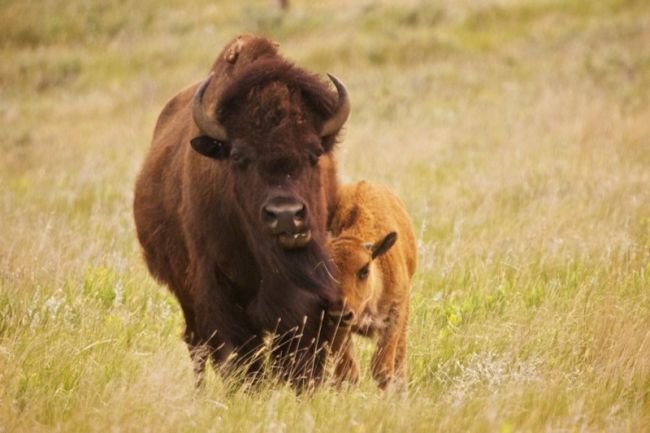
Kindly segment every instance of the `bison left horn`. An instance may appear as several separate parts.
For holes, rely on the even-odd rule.
[[[338,104],[334,113],[324,124],[321,131],[320,136],[323,137],[331,135],[339,130],[347,120],[350,112],[350,104],[348,94],[346,89],[342,82],[333,75],[328,73],[328,76],[335,86],[338,93]]]
[[[203,96],[205,91],[212,79],[214,72],[212,71],[204,82],[198,88],[193,98],[192,107],[192,113],[194,121],[202,133],[214,139],[222,142],[227,141],[228,136],[225,128],[217,121],[208,116],[203,109]]]

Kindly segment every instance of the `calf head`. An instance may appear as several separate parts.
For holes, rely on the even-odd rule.
[[[331,240],[330,245],[333,260],[338,268],[338,274],[340,290],[344,298],[344,306],[339,312],[332,311],[330,315],[335,317],[338,312],[340,324],[359,326],[365,313],[374,309],[373,300],[377,299],[378,291],[381,287],[380,276],[375,259],[386,253],[394,244],[397,238],[397,232],[390,232],[380,239],[369,242],[356,236],[343,234]]]

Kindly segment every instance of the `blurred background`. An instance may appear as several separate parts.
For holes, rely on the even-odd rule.
[[[234,2],[199,0],[124,0],[108,2],[85,0],[0,0],[0,432],[27,431],[483,431],[646,431],[650,426],[650,3],[644,0],[457,0],[354,1],[258,0]],[[265,35],[279,42],[281,52],[298,65],[320,74],[333,73],[347,84],[353,108],[337,153],[342,181],[366,179],[390,185],[404,201],[414,221],[421,260],[413,287],[409,341],[410,394],[382,395],[368,377],[369,342],[358,340],[365,378],[359,387],[338,392],[325,388],[306,400],[283,388],[268,388],[257,393],[233,392],[215,375],[201,394],[193,391],[190,362],[181,339],[182,316],[174,298],[148,276],[136,240],[131,211],[133,185],[161,108],[176,92],[204,78],[215,57],[232,37],[247,32]]]

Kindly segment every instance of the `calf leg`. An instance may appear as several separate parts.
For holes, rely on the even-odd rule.
[[[395,361],[395,374],[396,378],[399,382],[400,387],[405,387],[407,383],[407,335],[409,311],[408,303],[406,303],[403,312],[400,329],[398,331],[399,337]]]
[[[337,386],[345,382],[356,384],[359,379],[359,369],[353,353],[353,348],[351,331],[350,327],[339,327],[336,332],[332,341],[331,353],[333,358],[334,366],[334,375]]]
[[[347,349],[338,355],[335,366],[335,372],[334,372],[336,380],[339,385],[345,382],[348,382],[355,385],[359,379],[359,368],[354,356],[351,344]]]
[[[401,325],[402,315],[398,307],[394,304],[389,310],[385,325],[380,331],[376,350],[373,356],[371,364],[372,368],[372,376],[377,382],[379,387],[384,389],[389,385],[393,378],[400,335],[398,331]]]

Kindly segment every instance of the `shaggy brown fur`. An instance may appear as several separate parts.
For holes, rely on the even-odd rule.
[[[352,318],[338,330],[333,346],[335,365],[335,373],[338,379],[356,382],[359,372],[353,353],[350,332],[354,331],[367,336],[378,335],[377,348],[372,360],[372,375],[383,389],[396,377],[405,385],[407,371],[406,360],[406,339],[409,309],[409,297],[412,277],[416,269],[417,255],[416,243],[411,222],[400,200],[386,187],[362,181],[362,182],[340,186],[338,203],[331,225],[332,237],[330,248],[339,272],[340,286],[345,298],[346,312],[354,314]]]
[[[157,121],[152,144],[135,186],[134,213],[138,235],[150,273],[169,287],[179,300],[186,322],[185,336],[200,381],[209,354],[214,363],[247,368],[248,373],[255,377],[261,372],[261,361],[253,356],[263,345],[264,333],[276,332],[278,336],[273,351],[281,375],[299,385],[320,377],[324,359],[322,347],[331,337],[333,331],[321,325],[321,316],[333,300],[339,298],[332,277],[335,272],[325,245],[328,214],[335,202],[337,189],[336,166],[332,152],[337,134],[321,138],[318,133],[337,105],[337,95],[317,77],[290,64],[277,53],[277,45],[264,38],[245,36],[232,41],[218,57],[212,68],[214,75],[203,97],[203,108],[228,129],[228,142],[205,141],[214,147],[206,149],[194,148],[194,138],[203,138],[192,117],[192,99],[198,84],[183,90],[166,104]],[[311,232],[311,241],[304,248],[288,249],[280,247],[261,219],[264,203],[274,196],[304,202],[306,214],[304,224]]]

